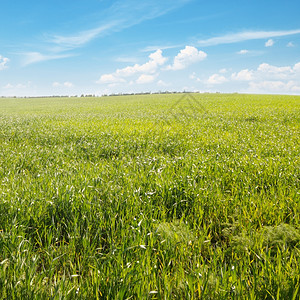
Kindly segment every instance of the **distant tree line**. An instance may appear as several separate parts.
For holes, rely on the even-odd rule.
[[[67,95],[61,95],[41,96],[26,96],[22,97],[12,96],[0,96],[0,98],[64,98],[77,97],[86,98],[101,97],[120,96],[124,96],[141,95],[160,94],[173,94],[192,93],[201,93],[198,91],[194,92],[190,91],[184,91],[186,90],[182,91],[168,91],[148,92],[128,93],[118,93],[104,94],[100,96],[99,95],[91,94],[81,94],[80,96],[76,95],[71,95],[73,96]],[[215,93],[219,93],[221,92],[217,92]]]

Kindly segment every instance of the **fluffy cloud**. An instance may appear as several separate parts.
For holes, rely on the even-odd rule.
[[[249,86],[250,90],[252,90],[256,92],[283,92],[300,92],[300,83],[298,83],[294,81],[282,82],[284,81],[261,81],[259,82],[250,82]]]
[[[251,81],[253,78],[253,71],[249,71],[248,69],[244,69],[237,73],[233,73],[231,76],[231,77],[233,80],[244,81]]]
[[[105,74],[101,76],[99,81],[98,82],[110,84],[115,83],[120,83],[127,82],[122,78],[120,78],[113,74]]]
[[[299,72],[300,74],[300,62],[298,63],[296,63],[293,68],[293,70],[296,74],[297,73]]]
[[[7,58],[0,55],[0,71],[5,69],[6,67],[7,69],[7,64],[10,60]]]
[[[134,83],[141,84],[150,83],[154,81],[158,75],[160,70],[181,70],[192,64],[202,60],[206,58],[207,54],[206,53],[195,48],[196,47],[187,46],[179,52],[174,58],[173,63],[166,67],[162,69],[168,59],[162,55],[162,50],[159,49],[149,55],[149,59],[146,63],[142,64],[136,64],[123,68],[117,69],[114,73],[103,74],[97,82],[98,83],[103,84],[114,85],[124,83]]]
[[[138,84],[144,84],[153,82],[155,80],[156,76],[152,75],[143,74],[141,75],[140,75],[136,82]]]
[[[300,94],[300,62],[290,66],[275,66],[265,63],[260,64],[256,69],[245,69],[232,73],[231,76],[223,76],[221,70],[217,74],[213,74],[206,80],[201,80],[196,77],[195,73],[191,74],[190,78],[199,82],[202,82],[209,86],[226,83],[230,86],[234,86],[237,91],[261,93],[273,93],[296,94]]]
[[[155,52],[149,55],[150,60],[146,63],[141,65],[137,64],[133,66],[129,66],[125,68],[121,69],[117,69],[115,73],[119,78],[119,76],[124,77],[128,77],[136,74],[137,73],[154,73],[157,71],[158,67],[164,64],[167,60],[168,59],[162,56],[162,52],[160,49]]]
[[[270,39],[265,43],[265,47],[272,47],[274,44],[274,40]]]
[[[218,74],[214,74],[212,75],[208,78],[207,83],[210,85],[220,84],[224,83],[228,81],[228,79],[227,79],[223,76]]]
[[[260,64],[257,70],[258,72],[264,75],[264,77],[271,77],[272,79],[276,78],[283,79],[287,78],[294,73],[294,72],[293,68],[289,66],[279,67],[273,66],[266,63],[261,63],[263,64]]]
[[[289,93],[300,93],[300,62],[292,66],[280,66],[282,67],[275,66],[265,63],[260,64],[256,70],[249,71],[252,77],[249,81],[249,91],[254,92]],[[232,78],[234,78],[234,74],[232,74]],[[239,75],[243,70],[238,73]]]
[[[174,60],[173,64],[168,66],[167,69],[170,70],[179,70],[183,69],[192,64],[203,60],[207,57],[206,53],[202,51],[200,51],[196,48],[191,46],[186,46],[184,50],[183,48],[174,59]]]
[[[287,47],[295,47],[295,46],[293,42],[289,42],[287,45]]]
[[[225,83],[229,81],[226,77],[221,74],[224,74],[228,72],[228,70],[224,68],[219,70],[219,73],[212,74],[209,78],[205,80],[198,77],[197,77],[195,72],[194,72],[191,74],[190,74],[189,78],[198,82],[200,82],[205,84],[208,86],[217,85]]]
[[[103,83],[107,84],[112,83],[122,83],[126,82],[125,78],[133,76],[140,73],[141,74],[138,79],[139,83],[144,80],[151,78],[146,76],[147,75],[153,74],[158,71],[159,67],[163,65],[168,59],[162,55],[162,51],[159,49],[153,53],[149,54],[149,61],[144,64],[137,64],[120,69],[117,69],[114,73],[102,75],[98,81],[98,83]]]

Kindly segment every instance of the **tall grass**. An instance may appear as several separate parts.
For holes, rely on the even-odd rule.
[[[300,299],[300,196],[299,192],[300,166],[300,97],[289,96],[194,94],[199,109],[180,95],[157,95],[90,98],[40,99],[0,99],[0,294],[3,299]]]

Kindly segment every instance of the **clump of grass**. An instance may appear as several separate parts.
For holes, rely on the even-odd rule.
[[[166,222],[160,223],[157,227],[156,231],[159,236],[162,242],[160,243],[165,242],[171,247],[175,247],[178,243],[191,244],[194,240],[195,239],[193,234],[189,228],[188,229],[188,225],[183,222],[178,221],[177,219],[175,222]]]
[[[277,226],[268,226],[264,228],[263,233],[263,238],[264,244],[271,247],[276,246],[280,247],[284,246],[292,249],[293,248],[298,244],[300,243],[300,230],[295,228],[294,226],[287,224],[281,224]]]
[[[276,253],[279,247],[281,249],[292,250],[299,245],[300,241],[300,231],[293,226],[286,224],[280,224],[277,226],[266,226],[262,227],[259,231],[254,231],[248,232],[244,229],[238,232],[231,231],[230,236],[228,233],[228,229],[225,229],[226,235],[230,240],[230,249],[234,249],[234,251],[241,252],[245,251],[249,253],[251,250],[254,251],[258,250],[259,247],[266,247],[272,249],[274,249],[273,253]]]

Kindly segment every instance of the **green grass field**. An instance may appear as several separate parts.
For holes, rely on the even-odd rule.
[[[300,299],[300,96],[282,96],[223,94],[164,94],[93,98],[0,99],[0,299]]]

